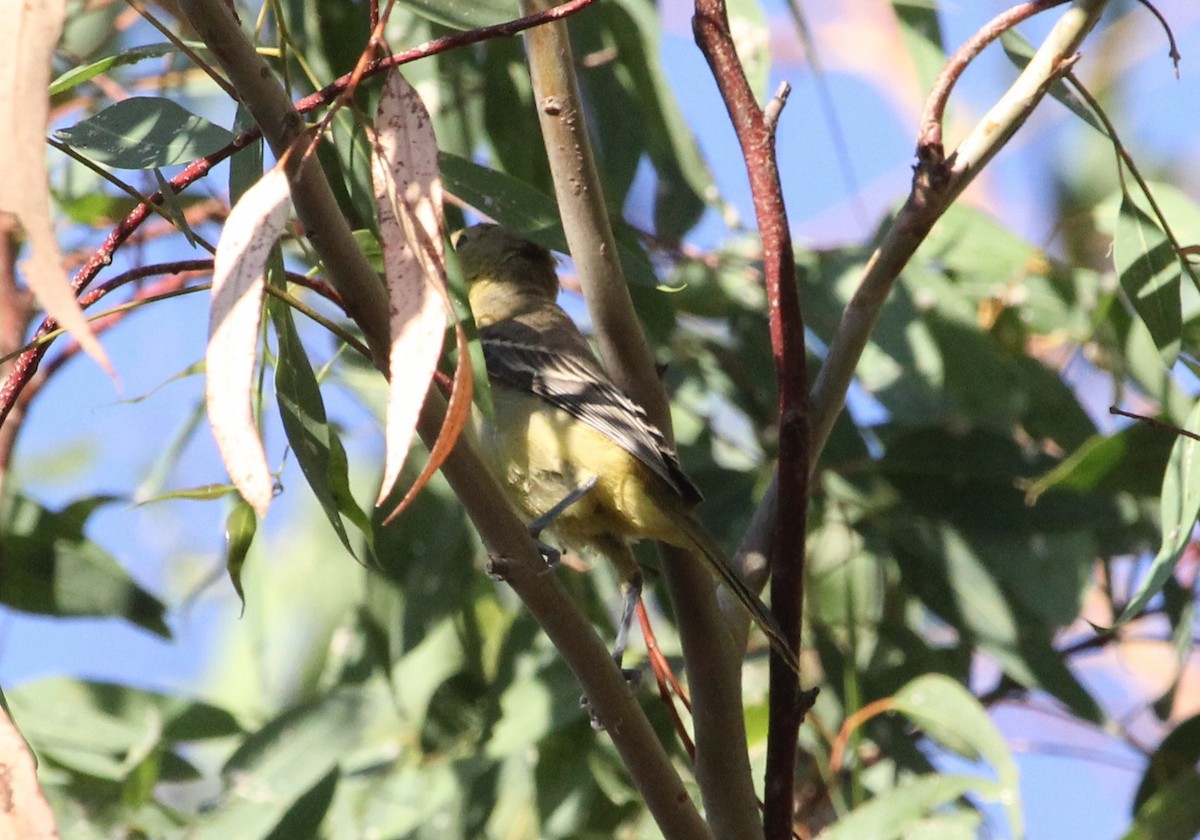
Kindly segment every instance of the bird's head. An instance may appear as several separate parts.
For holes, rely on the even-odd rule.
[[[548,249],[494,224],[478,224],[460,231],[452,238],[471,298],[480,284],[509,287],[509,291],[525,295],[532,294],[554,302],[558,289],[555,259]]]

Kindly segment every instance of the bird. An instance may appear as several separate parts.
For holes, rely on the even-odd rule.
[[[596,552],[609,560],[617,575],[623,602],[612,657],[621,666],[644,577],[630,544],[647,538],[684,549],[705,563],[744,607],[785,661],[798,673],[798,661],[766,606],[728,563],[719,544],[692,510],[704,498],[682,469],[676,451],[640,405],[614,384],[571,317],[556,303],[559,286],[555,258],[549,250],[496,224],[477,224],[455,234],[454,243],[486,364],[493,407],[491,420],[480,423],[475,434],[485,462],[508,499],[535,533],[547,525],[566,548]]]

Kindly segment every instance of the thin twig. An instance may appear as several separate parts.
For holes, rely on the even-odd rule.
[[[996,16],[982,27],[950,56],[933,83],[919,123],[918,148],[927,148],[940,160],[944,155],[942,147],[942,134],[945,109],[954,86],[972,61],[989,45],[1019,23],[1039,13],[1064,3],[1069,0],[1034,0],[1010,8]]]
[[[1195,433],[1171,423],[1152,417],[1126,411],[1111,405],[1108,412],[1112,415],[1120,416],[1135,420],[1145,425],[1171,433],[1177,436],[1181,436],[1200,441],[1200,434]]]
[[[1158,21],[1162,27],[1165,33],[1169,43],[1169,56],[1172,60],[1176,79],[1180,78],[1180,70],[1179,66],[1182,56],[1178,49],[1174,34],[1168,22],[1164,16],[1150,0],[1138,0]]]
[[[645,643],[647,656],[650,661],[662,702],[672,720],[677,736],[691,760],[695,762],[695,744],[689,735],[673,699],[673,695],[678,696],[686,709],[690,710],[690,703],[665,656],[659,646],[643,602],[639,600],[637,608],[637,615]]]

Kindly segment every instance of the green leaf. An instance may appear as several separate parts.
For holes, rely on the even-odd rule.
[[[1036,249],[1012,230],[981,210],[954,203],[938,220],[918,250],[915,262],[935,265],[953,280],[955,288],[964,291],[968,299],[981,300],[1003,292],[1014,278],[1026,274],[1031,260],[1039,254]],[[946,301],[936,300],[934,306],[944,306]]]
[[[372,147],[365,135],[363,127],[343,113],[339,113],[332,123],[331,139],[323,140],[318,146],[317,152],[341,208],[354,228],[368,227],[377,234],[376,207],[371,172]]]
[[[1151,755],[1133,802],[1134,812],[1140,811],[1151,798],[1181,778],[1194,778],[1196,764],[1200,759],[1200,715],[1183,720],[1165,737]]]
[[[1173,440],[1169,433],[1142,423],[1134,423],[1112,435],[1095,435],[1047,473],[1028,483],[1025,489],[1027,502],[1033,504],[1045,493],[1054,489],[1070,490],[1079,493],[1109,494],[1119,492],[1128,492],[1140,496],[1157,495],[1161,489],[1161,476],[1167,464]]]
[[[379,566],[371,571],[386,577],[390,583],[374,579],[368,587],[368,601],[371,618],[388,635],[383,640],[385,661],[389,665],[446,624],[459,628],[458,619],[468,601],[468,593],[479,584],[474,565],[477,547],[461,504],[441,481],[433,481],[394,522],[382,527],[381,521],[394,506],[392,500],[373,511],[377,529],[374,540]],[[460,647],[440,647],[428,655],[430,665],[436,670],[449,658],[461,656]],[[393,500],[411,482],[416,466],[404,472]],[[422,685],[427,677],[418,675],[415,685]],[[441,558],[433,566],[427,561],[431,557]],[[436,645],[448,645],[450,640],[442,639]]]
[[[214,483],[190,488],[181,488],[167,491],[139,500],[137,506],[142,506],[170,500],[210,501],[222,498],[228,495],[237,493],[237,488],[230,484],[218,484]]]
[[[1001,795],[1001,788],[993,781],[977,777],[961,775],[925,775],[905,784],[900,784],[852,811],[817,835],[820,840],[861,840],[866,837],[875,840],[889,840],[903,836],[909,829],[936,809],[948,805],[972,790],[989,798],[996,798]]]
[[[640,112],[647,121],[644,141],[658,177],[655,205],[655,226],[659,235],[680,236],[698,222],[706,202],[716,196],[716,187],[710,170],[700,151],[697,141],[680,108],[659,60],[661,52],[660,20],[656,8],[639,0],[621,0],[604,6],[621,64],[628,76],[628,84],[640,100]]]
[[[945,524],[930,522],[906,510],[888,536],[907,585],[933,612],[961,631],[965,644],[980,648],[995,657],[1006,673],[1023,686],[1041,688],[1058,698],[1082,719],[1098,722],[1104,719],[1101,710],[1051,645],[1050,624],[1006,591],[983,556],[961,531]]]
[[[443,152],[440,156],[440,164],[446,190],[503,225],[523,234],[528,234],[534,231],[561,228],[556,205],[553,199],[516,178],[480,165],[459,156]]]
[[[522,45],[517,39],[493,39],[481,45],[485,55],[482,67],[482,107],[483,129],[487,136],[492,165],[544,193],[549,194],[553,189],[545,147],[541,142],[531,142],[530,138],[540,137],[540,128]]]
[[[12,714],[27,739],[42,758],[91,777],[119,782],[146,771],[146,761],[168,743],[226,737],[242,733],[235,719],[225,709],[179,696],[170,696],[119,685],[62,678],[51,678],[21,685],[7,692]]]
[[[894,708],[914,721],[930,737],[945,747],[970,760],[984,759],[996,770],[1000,785],[998,797],[1007,809],[1011,836],[1022,837],[1024,832],[1022,811],[1020,806],[1018,770],[1003,737],[978,700],[960,684],[947,677],[935,674],[917,677],[893,697]]]
[[[943,814],[934,814],[913,823],[907,828],[903,836],[905,840],[976,840],[987,833],[981,831],[983,816],[980,812],[962,810]]]
[[[336,432],[328,422],[318,382],[299,337],[289,308],[284,302],[272,297],[266,304],[277,334],[276,394],[285,433],[308,483],[343,545],[353,555],[358,557],[342,519],[345,515],[363,534],[368,542],[368,552],[373,531],[368,517],[355,500],[350,490],[347,457]]]
[[[198,244],[195,234],[188,223],[179,195],[173,189],[158,167],[154,167],[153,172],[158,189],[162,197],[162,206],[165,213],[183,235],[191,247],[196,248]]]
[[[118,169],[142,169],[185,164],[223,148],[233,141],[234,134],[188,111],[170,100],[156,97],[132,97],[109,106],[93,116],[73,126],[55,132],[56,138],[78,150],[86,152],[91,159]]]
[[[322,78],[342,75],[352,71],[371,35],[371,16],[362,14],[361,6],[341,0],[315,0],[315,4],[307,8],[304,18],[312,40],[305,50],[306,56],[320,52],[325,56],[329,76],[324,75],[320,70],[315,71]],[[406,28],[395,19],[389,21],[401,32]],[[407,43],[417,43],[416,39]]]
[[[608,20],[616,9],[604,3],[599,8],[602,13],[591,26],[570,28],[574,54],[584,56],[602,54],[608,51],[615,53],[615,60],[579,67],[578,76],[581,96],[587,105],[587,120],[593,140],[593,151],[605,201],[610,208],[619,208],[625,205],[638,170],[646,156],[647,128],[647,108],[629,83],[626,68],[629,59],[620,46],[615,46],[609,32]],[[633,121],[626,119],[629,113],[639,113],[644,118]],[[621,129],[619,135],[604,128],[619,125]]]
[[[309,837],[316,838],[320,836],[317,831],[330,807],[341,776],[340,772],[336,767],[296,801],[269,836],[267,840],[296,840]]]
[[[52,82],[49,88],[49,96],[55,96],[99,75],[107,73],[118,66],[131,65],[144,60],[177,53],[179,49],[172,43],[160,43],[135,47],[68,70]],[[194,49],[204,49],[205,45],[198,42],[184,42]]]
[[[1182,272],[1180,261],[1165,233],[1157,222],[1126,196],[1119,207],[1113,246],[1113,260],[1122,287],[1132,302],[1136,311],[1148,328],[1165,366],[1173,365],[1179,353],[1182,324],[1180,291]]]
[[[1160,790],[1138,809],[1135,823],[1124,836],[1122,840],[1192,840],[1200,834],[1200,775],[1191,767]]]
[[[455,29],[465,30],[498,24],[521,17],[521,9],[516,0],[473,0],[467,4],[459,0],[401,0],[399,5],[407,7],[425,18]]]
[[[1162,542],[1151,564],[1148,574],[1114,625],[1119,626],[1136,617],[1162,588],[1188,544],[1200,509],[1200,442],[1185,436],[1181,436],[1175,441],[1163,480],[1160,509]],[[1200,402],[1197,402],[1183,428],[1194,433],[1200,432]]]
[[[245,609],[245,596],[242,583],[242,569],[257,531],[257,517],[253,509],[239,495],[235,500],[233,508],[227,516],[225,526],[226,548],[226,567],[232,584],[240,600],[243,614]]]
[[[906,50],[917,72],[920,89],[924,91],[930,89],[946,61],[943,35],[936,5],[928,0],[892,0],[891,4],[896,15]]]
[[[96,508],[118,500],[114,497],[97,497],[80,501],[58,512],[53,512],[22,496],[14,496],[4,504],[0,519],[0,602],[21,611],[63,617],[121,617],[162,637],[169,638],[170,632],[165,622],[165,607],[161,601],[137,584],[110,554],[82,534],[86,520]]]
[[[327,782],[327,777],[357,745],[365,718],[365,699],[358,691],[343,689],[290,709],[244,741],[222,769],[227,788],[220,803],[201,820],[189,837],[193,840],[224,840],[230,837],[248,838],[267,837],[284,821],[301,800]]]
[[[229,190],[231,207],[263,176],[264,154],[264,142],[260,136],[234,153],[229,161]],[[244,105],[239,104],[234,126],[240,133],[254,126],[253,118]]]

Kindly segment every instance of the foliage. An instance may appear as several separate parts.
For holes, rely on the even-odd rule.
[[[802,679],[822,689],[801,731],[795,791],[800,836],[874,837],[1023,835],[1018,766],[988,712],[1001,703],[1053,708],[1097,730],[1115,728],[1113,707],[1080,673],[1079,658],[1147,628],[1174,646],[1173,679],[1154,708],[1159,732],[1130,812],[1129,837],[1192,836],[1197,830],[1197,718],[1179,719],[1195,615],[1193,528],[1200,506],[1193,402],[1198,285],[1183,247],[1200,239],[1200,207],[1162,173],[1149,184],[1119,158],[1108,177],[1050,184],[1061,206],[1053,248],[1031,244],[1016,224],[961,201],[950,205],[899,273],[858,360],[849,410],[839,415],[810,484]],[[207,675],[193,689],[154,690],[73,676],[3,686],[11,716],[39,760],[39,778],[65,837],[643,837],[659,831],[611,738],[593,731],[574,675],[510,589],[484,574],[484,550],[454,486],[435,476],[396,518],[384,523],[429,457],[419,443],[387,501],[368,514],[379,483],[379,446],[355,440],[357,427],[383,428],[383,379],[350,341],[361,338],[315,251],[293,228],[270,259],[253,407],[282,496],[264,524],[224,485],[171,486],[198,429],[193,419],[162,450],[143,487],[121,491],[181,516],[201,498],[226,521],[229,598],[244,598],[246,620],[224,627]],[[662,60],[660,11],[643,0],[594,3],[569,21],[588,127],[636,310],[664,371],[682,463],[708,497],[699,514],[732,551],[777,468],[781,421],[760,239],[729,220],[736,200],[717,191],[743,171],[704,156]],[[263,139],[229,141],[252,122],[185,54],[210,55],[182,20],[183,43],[160,43],[147,26],[116,27],[117,7],[100,5],[69,22],[48,95],[67,116],[53,136],[80,158],[114,169],[122,183],[189,186],[161,203],[169,232],[156,234],[164,280],[130,286],[134,312],[202,286],[177,265],[190,245],[220,238],[226,209],[262,177]],[[401,68],[432,114],[446,192],[468,206],[561,251],[567,246],[520,43],[500,37],[425,55]],[[153,594],[86,533],[91,515],[117,500],[92,490],[59,507],[39,501],[28,469],[4,475],[0,600],[8,609],[58,618],[106,615],[167,637],[189,600]],[[369,38],[368,5],[340,0],[290,0],[238,12],[296,101],[353,70]],[[340,211],[376,262],[381,254],[368,129],[385,77],[366,73],[331,120],[316,153]],[[874,238],[794,248],[811,372],[822,367],[860,280],[901,210],[892,211]],[[89,250],[130,211],[129,195],[70,157],[50,167],[56,207]],[[383,34],[394,50],[516,17],[516,4],[421,1],[395,6]],[[896,3],[890,21],[923,76],[946,60],[937,13],[923,4]],[[753,638],[742,675],[751,761],[762,779],[767,727],[767,647]],[[616,594],[610,576],[569,560],[551,573],[606,638]],[[769,23],[758,3],[730,3],[755,90],[766,95]],[[698,802],[687,750],[664,702],[641,687],[636,699]],[[658,560],[646,550],[652,623],[676,671],[680,647]],[[5,466],[29,402],[74,350],[51,358],[2,428]],[[1103,121],[1060,80],[1089,145],[1100,149]],[[1112,425],[1103,412],[1110,395],[1160,424]],[[169,171],[209,154],[231,158],[226,186],[214,171]],[[799,141],[780,126],[780,158],[800,159]],[[114,276],[137,261],[119,249]],[[140,95],[115,100],[117,83]]]

